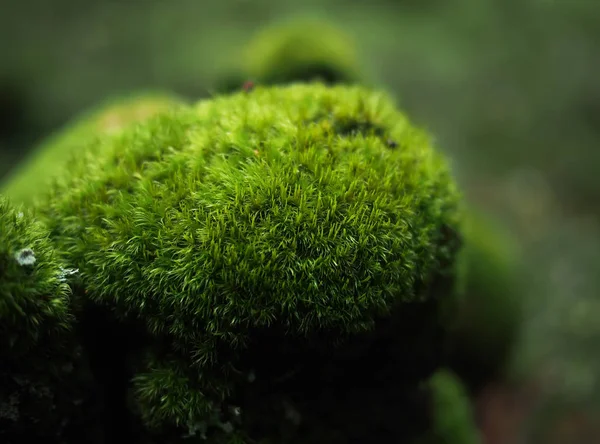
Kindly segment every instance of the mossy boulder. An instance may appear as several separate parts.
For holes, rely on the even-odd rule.
[[[451,339],[451,366],[463,379],[472,392],[476,392],[494,379],[507,376],[512,351],[519,334],[522,315],[524,291],[522,277],[521,256],[518,243],[506,227],[492,217],[472,207],[465,217],[463,245],[460,255],[460,265],[463,270],[461,286],[460,314],[457,318]]]
[[[52,443],[76,443],[87,436],[86,442],[96,443],[93,436],[84,434],[94,428],[94,403],[92,399],[94,386],[81,345],[75,333],[75,321],[67,279],[75,271],[63,268],[58,256],[54,251],[44,226],[34,220],[29,212],[14,207],[0,195],[0,442],[14,444],[31,440],[43,440]]]
[[[75,291],[91,303],[92,317],[106,317],[124,329],[123,337],[140,336],[125,350],[113,341],[105,346],[133,377],[134,384],[125,390],[145,426],[171,437],[198,431],[228,443],[247,437],[287,442],[345,442],[352,435],[357,441],[412,436],[427,427],[409,414],[399,421],[394,409],[412,404],[412,390],[441,364],[444,326],[440,321],[443,302],[454,297],[455,258],[459,247],[460,197],[445,160],[432,146],[427,135],[410,123],[385,94],[360,87],[322,85],[315,83],[266,88],[220,97],[165,112],[103,141],[103,151],[92,158],[80,155],[37,206],[68,266],[80,269]]]
[[[247,81],[263,85],[279,85],[300,82],[322,82],[328,84],[341,84],[364,83],[366,75],[361,65],[356,43],[345,31],[334,23],[321,19],[302,18],[277,22],[267,27],[261,28],[242,49],[236,57],[235,66],[221,79],[218,89],[223,92],[240,90]]]
[[[99,135],[117,134],[127,127],[131,125],[144,120],[158,113],[183,103],[181,99],[167,93],[139,93],[124,97],[110,99],[85,113],[45,140],[38,146],[33,148],[25,160],[6,177],[1,185],[1,191],[15,202],[31,204],[39,192],[55,179],[60,178],[69,165],[74,156],[78,156],[83,149],[94,152],[100,148]]]

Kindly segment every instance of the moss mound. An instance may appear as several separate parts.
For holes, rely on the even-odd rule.
[[[417,442],[424,444],[478,444],[482,442],[477,430],[467,391],[458,377],[448,369],[441,369],[436,372],[428,383],[432,398],[432,421],[433,425],[424,439]]]
[[[260,85],[278,85],[299,82],[310,82],[317,81],[329,84],[344,84],[353,83],[363,80],[364,75],[355,43],[350,36],[334,24],[324,20],[312,19],[296,19],[283,21],[261,29],[242,50],[236,68],[222,80],[219,91],[234,91],[240,89],[248,79]]]
[[[61,268],[42,224],[33,222],[30,215],[11,206],[6,198],[0,196],[0,316],[2,320],[0,340],[2,344],[2,350],[18,350],[25,353],[38,342],[40,338],[46,334],[59,336],[70,329],[73,319],[69,307],[68,285],[61,282]]]
[[[171,95],[155,93],[138,94],[123,98],[109,100],[83,115],[57,132],[34,149],[19,167],[2,182],[2,192],[15,202],[31,204],[39,192],[45,188],[54,178],[60,177],[69,166],[73,156],[77,156],[82,149],[93,151],[98,149],[98,135],[117,134],[130,125],[144,120],[156,114],[181,104],[181,100]]]
[[[75,339],[73,315],[67,278],[73,271],[64,269],[53,249],[44,226],[33,220],[31,214],[15,209],[4,197],[0,196],[0,441],[10,444],[38,438],[50,443],[80,442],[82,430],[93,428],[93,403],[90,398],[94,385],[82,353],[81,344]],[[97,442],[89,436],[89,442]]]
[[[497,377],[502,377],[509,364],[512,348],[518,336],[521,318],[522,302],[522,293],[520,273],[520,254],[517,242],[504,227],[486,215],[471,209],[464,225],[464,246],[460,255],[461,266],[464,267],[463,297],[461,303],[461,310],[453,336],[452,367],[465,381],[472,391],[477,391],[486,383]]]
[[[124,350],[129,370],[134,376],[133,403],[146,425],[168,434],[173,430],[203,431],[227,442],[243,437],[342,442],[350,436],[367,439],[378,429],[385,436],[412,436],[385,410],[398,403],[415,383],[426,378],[440,362],[443,327],[439,321],[440,301],[453,297],[454,259],[458,248],[459,196],[445,161],[430,145],[427,135],[413,126],[384,94],[359,87],[329,87],[314,83],[252,90],[203,102],[194,107],[170,110],[103,141],[103,152],[94,158],[77,158],[39,207],[68,266],[80,269],[77,289],[97,307],[107,306],[118,323],[142,335],[134,350]],[[366,391],[355,383],[357,379],[383,388]],[[360,423],[348,419],[363,415]]]

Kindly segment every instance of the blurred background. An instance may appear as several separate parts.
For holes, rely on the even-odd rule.
[[[328,19],[354,38],[371,83],[392,93],[414,122],[434,133],[438,147],[447,154],[469,201],[502,221],[517,238],[524,256],[527,278],[526,317],[513,358],[515,372],[523,374],[518,383],[500,382],[491,385],[474,400],[486,443],[600,443],[600,0],[223,0],[219,1],[199,0],[0,0],[0,182],[41,139],[107,98],[142,90],[172,91],[193,101],[211,95],[240,49],[262,27],[287,18],[303,16]]]

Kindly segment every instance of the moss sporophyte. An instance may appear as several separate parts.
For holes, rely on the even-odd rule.
[[[417,440],[431,424],[430,387],[421,385],[443,365],[449,309],[454,306],[462,213],[460,195],[445,158],[432,147],[428,135],[413,125],[385,93],[358,86],[331,86],[316,83],[266,87],[259,85],[234,94],[218,96],[189,105],[172,106],[110,134],[99,131],[80,140],[78,152],[46,189],[31,194],[38,242],[17,233],[6,250],[15,274],[2,274],[2,288],[21,288],[21,276],[39,294],[55,295],[63,312],[43,311],[61,320],[68,341],[79,340],[101,396],[99,422],[106,439],[138,439],[142,442],[201,442],[337,443]],[[20,227],[12,209],[3,210],[2,219]],[[35,333],[20,319],[16,325]]]

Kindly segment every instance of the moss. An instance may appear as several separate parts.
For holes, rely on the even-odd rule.
[[[12,207],[4,197],[0,196],[0,316],[2,323],[0,327],[1,350],[11,350],[11,353],[27,353],[45,333],[58,337],[70,329],[73,318],[69,308],[69,290],[67,285],[61,281],[61,266],[57,259],[43,225],[33,221],[30,214]]]
[[[365,74],[361,68],[360,58],[355,43],[350,36],[334,24],[324,20],[303,18],[283,21],[261,29],[258,33],[254,35],[238,57],[237,67],[224,76],[218,89],[222,91],[238,91],[248,79],[263,85],[275,85],[299,82],[308,82],[319,81],[329,84],[352,83],[364,80]]]
[[[208,396],[198,377],[190,372],[186,362],[175,356],[164,356],[158,359],[154,353],[149,353],[143,361],[144,369],[135,375],[130,392],[130,408],[139,415],[151,436],[163,442],[203,442],[209,435],[211,442],[231,444],[241,439],[243,443],[245,436],[240,429],[240,409],[232,407],[225,409]],[[217,385],[217,379],[213,377],[212,385]],[[217,388],[221,390],[225,385],[218,384]],[[223,391],[222,395],[229,394]]]
[[[428,383],[432,398],[432,427],[425,436],[416,441],[420,444],[479,444],[481,440],[475,424],[473,413],[467,392],[458,377],[449,370],[441,369],[436,372]]]
[[[60,176],[69,166],[72,157],[84,148],[93,152],[99,148],[97,138],[101,134],[117,134],[130,125],[136,122],[142,121],[162,111],[181,104],[181,100],[171,95],[155,93],[153,94],[137,94],[122,98],[108,100],[75,120],[33,149],[26,159],[2,182],[2,192],[16,202],[30,204],[41,190],[55,178]]]
[[[471,209],[464,227],[464,244],[460,257],[461,265],[465,271],[461,309],[453,336],[453,349],[451,355],[452,367],[467,383],[470,389],[476,392],[485,384],[498,377],[503,377],[508,366],[513,346],[519,334],[523,293],[520,286],[520,254],[518,244],[502,225],[487,215]]]
[[[164,113],[103,142],[108,145],[93,162],[86,158],[76,161],[39,207],[69,266],[80,269],[80,282],[91,302],[112,308],[120,322],[142,322],[153,359],[170,370],[162,372],[141,360],[134,364],[138,408],[147,422],[167,428],[179,424],[206,423],[204,406],[242,405],[246,412],[259,407],[261,397],[269,395],[275,408],[289,397],[312,430],[324,429],[322,439],[350,433],[370,434],[378,418],[363,422],[361,430],[348,430],[342,406],[323,399],[317,403],[337,415],[337,421],[328,425],[311,413],[316,404],[304,404],[298,388],[323,388],[324,380],[357,394],[348,407],[356,415],[367,404],[360,389],[348,389],[349,378],[392,379],[397,393],[426,376],[439,362],[440,327],[436,313],[440,301],[451,297],[454,257],[458,246],[459,196],[445,161],[430,145],[427,135],[415,128],[384,94],[357,87],[331,87],[317,84],[270,88],[258,87],[250,92],[221,97]],[[263,416],[242,427],[253,436],[262,436],[271,418]],[[247,377],[254,370],[261,382],[249,388]],[[360,369],[366,352],[373,354],[370,366]],[[388,386],[375,396],[390,397]],[[384,427],[397,428],[397,421],[391,419]],[[207,399],[206,404],[190,403],[191,399]]]
[[[89,396],[93,391],[93,382],[90,377],[80,343],[76,339],[69,287],[66,282],[71,272],[63,268],[51,245],[48,235],[43,225],[33,220],[31,214],[13,207],[5,198],[0,196],[0,438],[4,443],[11,444],[31,439],[54,443],[80,442],[82,434],[73,439],[72,434],[93,427],[87,416],[93,406]],[[90,436],[88,442],[95,442]]]

